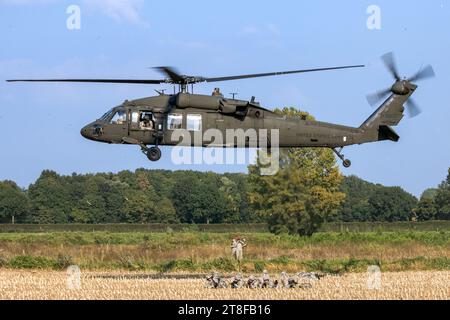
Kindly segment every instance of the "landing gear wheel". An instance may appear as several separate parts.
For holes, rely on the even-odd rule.
[[[344,162],[342,163],[345,168],[349,168],[351,165],[351,161],[345,158],[341,151],[342,151],[343,147],[339,147],[341,148],[332,148],[332,149],[337,156]]]
[[[146,154],[147,158],[151,161],[158,161],[161,157],[161,150],[157,147],[150,147],[146,152]]]
[[[343,160],[343,165],[345,168],[349,168],[351,165],[351,161],[347,159]]]

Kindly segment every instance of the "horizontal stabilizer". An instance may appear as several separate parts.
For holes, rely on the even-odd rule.
[[[400,137],[399,136],[391,127],[384,125],[380,125],[378,131],[378,139],[379,141],[388,140],[396,142],[398,141]]]

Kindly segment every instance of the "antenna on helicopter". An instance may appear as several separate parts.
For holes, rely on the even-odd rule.
[[[228,94],[232,95],[232,99],[234,100],[235,99],[235,95],[238,95],[238,93],[233,92]]]

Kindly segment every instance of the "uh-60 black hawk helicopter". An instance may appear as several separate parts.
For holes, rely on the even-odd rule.
[[[279,130],[279,147],[327,147],[332,149],[343,162],[344,167],[349,167],[351,163],[341,152],[343,147],[351,145],[385,140],[398,141],[399,137],[391,127],[397,125],[403,117],[404,107],[406,101],[411,116],[417,115],[420,111],[416,104],[409,99],[418,86],[412,82],[434,76],[434,71],[429,65],[408,79],[399,77],[392,52],[382,56],[382,60],[395,79],[395,83],[389,88],[368,96],[371,105],[388,96],[373,114],[358,127],[352,127],[310,120],[299,117],[290,117],[277,114],[260,106],[253,98],[249,101],[225,98],[216,88],[211,96],[193,93],[193,85],[202,82],[215,82],[260,77],[363,67],[364,65],[347,66],[266,73],[219,77],[211,78],[181,75],[168,67],[157,67],[169,78],[158,80],[116,79],[48,79],[6,80],[10,82],[22,81],[31,82],[70,82],[93,83],[138,84],[173,84],[175,94],[167,94],[158,90],[159,95],[125,102],[107,112],[99,119],[81,129],[82,136],[93,141],[139,145],[150,161],[158,161],[162,155],[158,145],[176,145],[180,141],[172,141],[171,137],[174,130],[183,129],[192,134],[215,128],[225,134],[226,129],[255,129],[258,135],[258,129]],[[221,147],[238,147],[235,140],[231,145],[228,141]],[[208,146],[212,141],[202,141],[201,146]],[[249,147],[249,142],[245,141],[244,147]],[[178,93],[175,93],[175,86],[178,86]],[[195,139],[191,139],[193,147]]]

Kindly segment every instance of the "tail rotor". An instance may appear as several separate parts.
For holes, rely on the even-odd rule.
[[[366,98],[370,105],[374,106],[391,94],[406,95],[418,87],[414,83],[418,81],[428,79],[434,77],[435,73],[431,65],[427,65],[426,67],[422,68],[415,74],[411,77],[402,79],[398,71],[397,64],[396,65],[394,54],[390,52],[383,55],[381,59],[389,72],[395,80],[395,83],[389,88],[367,95]],[[406,102],[408,113],[411,118],[416,116],[421,113],[421,110],[417,104],[412,99],[408,99]]]

